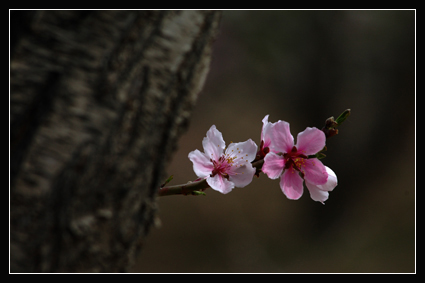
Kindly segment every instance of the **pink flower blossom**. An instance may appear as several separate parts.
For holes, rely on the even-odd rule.
[[[194,171],[199,178],[205,178],[208,184],[211,188],[224,194],[229,193],[235,187],[244,187],[250,183],[256,170],[251,163],[255,158],[257,150],[257,145],[250,139],[244,142],[238,143],[232,143],[226,148],[221,132],[216,129],[214,124],[208,131],[206,136],[203,140],[204,153],[197,150],[190,152],[188,157],[193,163],[193,167]]]
[[[326,139],[325,134],[320,130],[316,128],[307,128],[297,136],[297,144],[294,146],[294,139],[290,132],[289,123],[282,121],[278,121],[272,125],[272,140],[270,146],[271,152],[265,156],[262,170],[269,178],[274,179],[280,178],[280,186],[284,194],[290,199],[299,199],[303,193],[303,178],[306,182],[306,185],[310,192],[312,199],[323,203],[328,198],[328,191],[331,191],[337,184],[337,179],[335,173],[324,165],[318,158],[308,158],[309,155],[313,155],[324,148]]]

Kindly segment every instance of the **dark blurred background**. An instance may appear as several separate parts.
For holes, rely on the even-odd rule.
[[[278,180],[269,180],[264,174],[244,188],[237,188],[226,195],[207,189],[207,196],[169,196],[158,199],[161,227],[152,229],[133,272],[415,272],[415,11],[224,11],[219,35],[215,43],[211,70],[192,116],[189,130],[180,140],[179,147],[167,171],[175,176],[171,185],[184,183],[196,178],[187,154],[194,149],[202,149],[202,140],[212,123],[222,132],[226,143],[244,141],[251,138],[259,145],[263,116],[270,114],[269,121],[285,120],[289,122],[294,137],[308,126],[322,127],[326,118],[338,115],[348,107],[353,113],[340,129],[340,134],[327,140],[327,157],[321,161],[336,172],[339,183],[324,205],[311,200],[308,191],[297,201],[288,200],[280,190]]]

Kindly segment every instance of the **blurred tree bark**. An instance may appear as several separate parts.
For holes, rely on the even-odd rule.
[[[218,28],[220,13],[215,11],[10,11],[10,66],[10,272],[124,272],[130,268],[154,219],[156,208],[156,191],[166,176],[164,170],[166,163],[176,146],[178,137],[186,127],[191,111],[208,71],[212,43]]]

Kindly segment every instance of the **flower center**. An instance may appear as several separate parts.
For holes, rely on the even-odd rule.
[[[213,171],[212,172],[212,176],[213,178],[216,174],[220,174],[225,177],[229,177],[227,173],[230,168],[231,167],[232,167],[236,158],[236,156],[229,156],[228,154],[224,154],[226,155],[221,156],[218,161],[216,161],[212,160],[214,167]]]
[[[290,152],[284,154],[285,164],[285,169],[291,169],[293,174],[294,173],[296,169],[297,171],[301,172],[303,178],[305,171],[301,168],[306,165],[305,164],[305,159],[307,159],[307,156],[302,153],[298,152],[298,150],[294,145],[291,151],[292,152]]]
[[[247,162],[249,161],[243,158],[248,156],[248,154],[247,154],[243,156],[239,156],[237,155],[241,153],[241,149],[237,148],[234,153],[234,150],[221,156],[217,161],[210,159],[214,166],[214,168],[211,174],[211,177],[213,177],[218,174],[219,174],[226,178],[229,178],[229,173],[232,175],[237,175],[237,173],[231,173],[229,169],[233,166],[239,167],[237,166],[244,166],[242,165],[235,164],[236,159],[239,158]]]

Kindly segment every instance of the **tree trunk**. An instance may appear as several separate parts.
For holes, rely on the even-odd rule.
[[[164,170],[166,163],[176,146],[178,137],[186,127],[193,106],[205,79],[209,66],[212,42],[218,28],[220,13],[215,11],[11,11],[10,112],[10,272],[125,272],[132,264],[141,247],[144,237],[152,225],[156,209],[156,191],[166,177]]]

